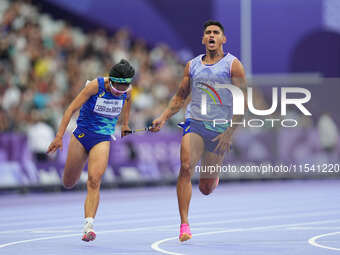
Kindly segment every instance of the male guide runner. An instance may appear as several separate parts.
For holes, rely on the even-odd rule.
[[[223,156],[226,151],[229,151],[236,125],[213,125],[213,120],[217,119],[232,120],[233,123],[242,122],[243,116],[232,114],[232,104],[233,100],[231,92],[227,89],[223,88],[219,88],[218,84],[232,84],[240,88],[244,94],[244,98],[247,98],[245,75],[244,69],[240,61],[235,57],[229,53],[225,54],[223,50],[223,46],[226,42],[226,38],[223,27],[218,21],[209,21],[204,24],[202,43],[205,46],[206,52],[189,61],[185,66],[184,75],[177,92],[171,100],[168,106],[161,115],[161,116],[153,121],[153,127],[151,131],[158,132],[169,118],[180,110],[183,106],[186,99],[191,91],[191,99],[186,109],[185,117],[186,119],[183,125],[183,137],[181,143],[180,157],[181,165],[177,183],[177,195],[181,222],[179,240],[186,241],[192,237],[189,225],[188,217],[188,213],[192,192],[191,178],[195,167],[200,159],[202,167],[216,165],[221,165],[223,161]],[[204,195],[208,195],[216,188],[219,178],[217,173],[200,173],[199,189]],[[202,114],[202,101],[203,95],[205,95],[207,108],[207,114]]]

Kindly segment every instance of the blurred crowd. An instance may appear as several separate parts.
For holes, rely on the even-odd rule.
[[[40,12],[38,8],[29,1],[16,1],[0,0],[0,132],[12,131],[23,132],[41,132],[46,131],[47,136],[53,136],[63,115],[64,110],[85,85],[86,80],[91,80],[99,76],[106,76],[113,65],[123,58],[128,59],[137,71],[132,93],[133,101],[130,122],[131,127],[140,128],[149,124],[166,107],[170,98],[175,92],[183,71],[183,64],[174,52],[169,49],[165,44],[150,46],[143,39],[133,38],[127,29],[119,29],[113,35],[100,28],[94,31],[86,32],[61,20],[55,20],[49,15]],[[76,115],[69,126],[69,131],[75,127]],[[175,118],[168,127],[174,126]],[[179,114],[177,118],[181,119],[183,115]]]
[[[142,128],[149,125],[164,110],[175,91],[182,76],[184,68],[184,61],[165,44],[150,46],[141,38],[136,38],[125,28],[120,28],[113,34],[101,28],[86,32],[80,28],[70,25],[64,20],[56,20],[46,13],[41,12],[38,7],[29,0],[0,0],[0,133],[7,132],[22,132],[26,134],[33,150],[37,152],[44,152],[52,140],[60,122],[65,109],[85,85],[86,81],[94,79],[99,76],[106,76],[113,65],[123,58],[129,60],[136,70],[136,76],[133,84],[132,97],[133,101],[129,123],[131,128]],[[338,132],[337,127],[330,114],[326,117],[319,119],[320,136],[333,138],[321,139],[322,146],[328,148],[330,143],[334,148],[338,142]],[[257,109],[268,109],[270,105],[266,101],[264,95],[260,89],[256,88],[254,102]],[[303,118],[304,116],[293,111],[289,111],[290,118],[298,119],[301,127],[309,127],[313,125],[310,119]],[[183,111],[170,119],[166,127],[176,129],[176,123],[183,120]],[[72,118],[67,132],[72,132],[76,125],[77,113]],[[252,129],[255,133],[259,129]],[[120,133],[118,124],[117,133]]]

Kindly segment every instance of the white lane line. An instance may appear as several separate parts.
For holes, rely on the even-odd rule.
[[[35,220],[30,220],[24,219],[24,221],[4,224],[2,227],[22,226],[24,225],[35,224],[39,225],[51,223],[51,224],[61,222],[73,222],[77,221],[80,222],[84,220],[80,217],[82,216],[77,217],[73,216],[67,217],[69,216],[65,215],[63,216],[65,217],[58,219],[53,218],[53,220],[51,220],[51,217],[47,217],[50,218],[49,220],[39,219],[41,220],[33,219]],[[117,216],[113,215],[110,215],[110,217],[101,217],[101,220],[105,221],[106,220],[108,221],[113,219],[119,221],[123,220],[122,215],[121,213],[120,215],[116,215],[120,217],[118,218],[114,218]],[[144,214],[138,215],[138,214],[133,217],[138,218],[149,217],[150,215],[151,214]],[[150,216],[159,217],[159,213],[158,215],[155,214]]]
[[[24,240],[11,242],[9,243],[2,244],[1,243],[0,248],[4,248],[10,246],[27,243],[45,240],[49,240],[56,239],[71,237],[77,236],[81,237],[81,233],[76,233],[78,234],[70,234],[53,236],[37,238]],[[115,233],[128,232],[143,231],[157,229],[172,227],[174,225],[164,225],[164,226],[144,227],[140,228],[126,229],[117,229],[115,230],[99,231],[95,233],[97,234]]]
[[[256,220],[264,220],[277,219],[277,218],[281,219],[286,218],[286,219],[298,217],[318,216],[334,215],[338,215],[339,213],[339,211],[334,211],[332,212],[318,212],[308,213],[304,213],[290,214],[292,215],[287,214],[270,216],[253,217],[249,218],[242,218],[229,220],[215,221],[205,222],[196,224],[196,223],[191,224],[193,225],[197,225],[201,226],[208,225],[221,224],[239,222],[246,222]]]
[[[0,218],[6,218],[6,223],[10,223],[12,221],[16,223],[23,218],[23,221],[31,220],[36,220],[36,217],[32,218],[28,217],[33,216],[40,215],[43,211],[48,217],[48,219],[64,219],[66,215],[60,216],[61,213],[65,214],[65,211],[59,211],[51,210],[47,210],[41,207],[41,210],[37,211],[36,210],[32,211],[25,211],[25,214],[18,214],[17,215],[18,211],[15,212],[15,217],[13,212],[9,215],[2,214],[2,210],[0,213]],[[158,217],[160,212],[155,212],[154,208],[149,210],[145,210],[136,212],[134,216],[138,217],[153,216]],[[108,214],[112,217],[120,217],[130,211],[124,211],[127,210],[123,208],[121,213],[112,214],[108,208],[106,207],[101,209],[100,214],[104,215]],[[211,210],[207,211],[201,212],[201,214],[206,214],[225,213],[225,210]],[[235,213],[247,210],[244,208],[240,208],[236,209],[228,210],[228,213]],[[83,208],[81,206],[76,208],[70,208],[69,211],[77,210],[82,211]],[[162,216],[166,216],[174,213],[163,213]],[[177,206],[172,208],[167,208],[170,210],[177,210]],[[335,210],[340,208],[327,208],[330,210]],[[71,217],[78,217],[78,215],[71,215]],[[267,210],[264,207],[263,212]],[[305,210],[307,208],[300,208]]]
[[[239,222],[243,222],[259,220],[267,220],[279,218],[305,217],[306,216],[318,216],[327,215],[338,214],[338,211],[330,212],[329,211],[325,212],[321,211],[321,212],[306,213],[290,214],[279,215],[269,216],[253,217],[245,218],[238,218],[229,220],[215,221],[196,223],[192,223],[192,226],[200,226],[218,224],[222,224]],[[115,222],[97,223],[96,226],[113,226],[117,224],[118,226],[123,224],[140,223],[144,223],[157,221],[170,220],[175,220],[175,217],[166,217],[168,218],[145,219],[130,220],[122,221],[120,220]],[[73,225],[54,227],[26,229],[0,231],[0,234],[4,234],[17,233],[46,230],[50,230],[57,229],[66,230],[69,228],[79,228],[80,224],[76,225]],[[205,215],[200,215],[190,217],[196,219],[201,219],[207,216]],[[237,213],[237,215],[248,215],[249,217],[249,212],[245,212],[241,213]],[[218,213],[213,216],[217,218]],[[274,213],[269,211],[266,213]],[[274,210],[277,211],[283,212],[279,210]],[[225,215],[225,212],[222,214]]]
[[[286,214],[296,213],[296,210],[292,212],[293,211],[286,211],[274,209],[273,210],[257,211],[250,212],[248,211],[234,211],[231,213],[223,211],[219,212],[204,212],[199,215],[193,215],[189,217],[193,219],[198,218],[203,218],[207,216],[212,216],[215,218],[219,218],[219,214],[221,214],[229,217],[232,216],[250,215],[274,213],[278,212]],[[21,232],[28,231],[26,232],[44,229],[60,229],[75,228],[79,227],[79,224],[73,225],[67,224],[67,227],[63,226],[57,227],[53,226],[41,228],[24,228],[16,229],[12,230],[0,231],[0,234],[4,234]],[[132,220],[124,221],[120,218],[116,218],[111,216],[110,218],[104,217],[100,217],[100,221],[108,221],[105,223],[97,223],[96,226],[109,225],[113,225],[119,222],[120,224],[132,222],[130,221]],[[48,223],[53,224],[58,221],[62,221],[60,220],[44,221],[41,220],[37,221],[27,221],[19,223],[12,225],[13,224],[2,225],[2,227],[6,227],[18,226],[23,225],[36,224],[40,225]],[[153,215],[147,214],[149,215],[134,215],[134,218],[152,218],[153,216],[157,219],[160,215]],[[79,217],[77,218],[67,218],[67,220],[74,219],[73,222],[77,221],[80,222],[83,220]],[[172,217],[165,217],[162,219],[167,220],[172,219]],[[340,210],[336,210],[332,211],[328,211],[325,213],[334,212],[336,213]],[[216,221],[215,224],[221,223],[220,221]],[[137,220],[136,223],[140,222],[140,220]],[[317,212],[317,215],[322,215]],[[223,224],[226,221],[222,221]],[[324,212],[323,210],[319,212]],[[111,223],[110,221],[115,221]],[[65,216],[63,219],[65,220]],[[146,222],[149,220],[145,220]],[[173,213],[170,214],[173,215]]]
[[[50,234],[65,233],[79,233],[79,231],[73,230],[34,230],[36,231],[31,231],[31,233],[40,234]]]
[[[37,222],[37,224],[41,225],[41,220],[46,220],[46,224],[48,219],[54,219],[50,221],[53,223],[56,220],[62,220],[75,218],[79,219],[81,216],[81,214],[77,215],[73,215],[67,214],[61,216],[60,212],[56,212],[55,210],[47,210],[43,208],[39,211],[25,211],[25,215],[17,214],[19,212],[11,212],[11,215],[2,214],[2,210],[0,213],[0,218],[6,219],[6,226],[10,226],[23,225],[28,224],[25,222]],[[144,211],[139,211],[134,214],[134,217],[144,217],[151,216],[160,217],[159,213],[155,213],[154,214],[155,210],[142,210]],[[120,212],[122,213],[112,214],[107,208],[103,209],[103,207],[98,216],[105,219],[104,215],[110,215],[110,218],[115,217],[120,217],[128,212],[124,211]],[[229,216],[231,213],[236,214],[240,212],[245,212],[249,213],[248,208],[239,208],[235,209],[228,209],[227,212]],[[254,211],[254,213],[264,213],[273,211],[285,213],[292,213],[292,211],[275,210],[268,208],[264,208],[260,211]],[[226,214],[226,210],[215,210],[211,211],[198,211],[202,214],[213,215],[221,213]],[[298,208],[294,206],[295,209],[293,213],[301,210],[306,211],[314,211],[316,208],[310,208],[302,207]],[[332,208],[325,208],[328,210],[340,210],[337,206]],[[163,213],[162,216],[167,216],[172,215],[175,213]],[[177,210],[177,206],[173,208],[167,208],[170,210]],[[43,217],[41,217],[41,212],[45,213]],[[81,207],[77,208],[81,212],[82,208]],[[192,211],[196,211],[196,209],[192,207]],[[37,215],[39,215],[39,221],[37,221]],[[68,211],[72,212],[73,208]],[[62,211],[63,215],[66,211]],[[283,206],[284,208],[287,206]],[[4,227],[4,225],[1,226]]]
[[[191,223],[191,226],[206,226],[206,225],[210,226],[216,224],[223,224],[241,222],[246,222],[260,220],[265,220],[289,218],[299,217],[318,216],[330,215],[334,214],[337,215],[339,211],[329,212],[330,211],[325,212],[321,211],[322,212],[304,213],[292,214],[276,215],[255,217],[243,218],[239,218],[227,220],[215,221]],[[166,217],[168,218],[144,219],[129,220],[123,221],[113,222],[99,223],[94,226],[111,226],[118,225],[118,226],[127,224],[136,223],[143,223],[159,221],[170,220],[175,220],[175,217]],[[63,226],[48,228],[39,228],[15,230],[0,231],[0,234],[20,233],[25,232],[31,232],[42,231],[47,230],[47,231],[55,229],[56,230],[66,230],[71,227],[72,228],[80,228],[80,225],[71,226],[69,225],[67,226]],[[197,215],[192,217],[191,218],[201,219],[207,216],[205,215]],[[249,216],[249,212],[243,214],[244,214]],[[242,212],[237,214],[242,215]],[[171,226],[177,226],[176,224]],[[216,217],[216,215],[213,216]]]
[[[316,240],[317,240],[324,237],[329,236],[331,236],[340,234],[340,232],[330,232],[332,233],[328,233],[316,236],[313,237],[308,240],[308,243],[313,246],[326,249],[331,250],[340,251],[340,248],[332,247],[324,245],[322,245],[316,242]]]
[[[96,223],[96,226],[101,226],[114,225],[118,223],[118,225],[124,224],[131,223],[149,222],[166,220],[177,219],[178,217],[177,215],[172,217],[166,217],[160,218],[159,215],[152,219],[153,215],[147,215],[149,219],[141,219],[144,217],[140,215],[134,215],[134,218],[140,218],[137,220],[129,220],[123,221],[120,219],[115,219],[114,217],[106,218],[100,218],[100,221],[108,221],[104,223]],[[10,230],[0,231],[0,234],[6,234],[22,232],[29,232],[39,230],[65,229],[74,228],[79,228],[80,224],[74,225],[69,224],[66,226],[62,226],[54,227],[54,226],[39,228],[30,228]],[[228,217],[232,216],[253,215],[259,214],[263,215],[265,213],[269,214],[278,212],[290,214],[291,212],[284,212],[281,210],[274,209],[276,210],[257,211],[251,212],[245,211],[230,213],[228,211],[227,215]],[[226,216],[226,212],[225,211],[221,212],[215,212],[217,213],[209,212],[205,212],[200,215],[194,215],[189,218],[193,219],[202,219],[202,218],[214,216],[214,218],[219,218],[219,214],[220,215]],[[41,220],[36,222],[40,225],[44,223]],[[32,221],[27,221],[26,224],[32,224]],[[78,217],[75,221],[81,221]],[[54,221],[49,222],[54,224]]]
[[[178,218],[177,214],[171,217],[165,217],[159,218],[161,217],[155,215],[151,215],[151,218],[150,217],[150,215],[146,215],[150,218],[143,219],[143,216],[135,215],[134,214],[134,218],[138,218],[139,219],[125,220],[126,221],[119,219],[114,219],[114,217],[106,218],[100,218],[100,221],[108,221],[106,222],[100,223],[96,223],[95,226],[100,226],[119,225],[133,223],[143,223],[159,221],[163,221],[174,220],[178,219]],[[36,228],[32,228],[20,229],[12,230],[0,231],[0,234],[5,234],[23,232],[27,232],[44,230],[63,229],[76,228],[80,228],[80,224],[74,225],[69,225],[65,226],[51,227]],[[206,218],[210,217],[211,213],[202,213],[202,215],[195,215],[191,216],[191,218],[196,219]],[[239,213],[232,214],[228,214],[228,216],[243,215],[249,215],[249,212],[237,212]],[[225,215],[225,212],[222,212],[218,213],[214,213],[215,217],[219,215]],[[270,213],[281,212],[283,211],[277,210],[271,212],[269,211],[266,213]],[[83,219],[76,218],[79,222]],[[27,221],[26,224],[31,223],[31,222]],[[261,210],[260,214],[264,214]]]
[[[329,215],[333,213],[306,213],[287,215],[281,215],[262,217],[258,217],[244,218],[228,220],[223,221],[213,222],[194,223],[191,225],[195,226],[210,225],[223,223],[227,223],[242,222],[259,220],[274,219],[290,218],[299,217],[312,216]],[[68,234],[66,235],[62,235],[43,237],[12,242],[3,244],[0,245],[0,248],[2,248],[14,245],[44,240],[56,239],[77,236],[81,234]],[[145,227],[130,229],[110,230],[97,232],[97,234],[109,233],[124,232],[142,231],[151,230],[157,230],[167,228],[177,228],[179,224],[170,224],[172,225],[167,225],[151,227]],[[293,226],[302,225],[300,224],[290,224],[282,226],[289,226],[287,227]],[[324,222],[337,222],[335,221],[321,221]],[[195,234],[196,236],[201,234]],[[175,238],[171,238],[171,240]],[[229,232],[230,230],[226,231]],[[219,232],[221,231],[216,231]]]
[[[303,225],[311,225],[324,224],[336,222],[340,222],[340,219],[338,220],[315,221],[295,224],[285,224],[273,225],[256,227],[246,228],[232,229],[217,231],[204,232],[202,233],[194,234],[191,236],[198,236],[211,235],[224,233],[241,232],[251,231],[262,230],[272,229],[286,227],[291,227]],[[166,242],[178,239],[177,235],[176,237],[172,237],[160,240],[155,242],[151,244],[151,248],[156,251],[164,254],[177,255],[187,255],[185,254],[168,251],[159,247],[162,244]]]
[[[319,227],[292,227],[286,229],[288,230],[340,230],[340,226],[323,226]]]
[[[34,219],[22,218],[22,221],[19,222],[17,221],[21,219],[20,216],[16,216],[15,222],[11,224],[7,217],[2,217],[0,214],[0,218],[6,219],[6,223],[2,224],[2,227],[8,227],[25,225],[32,224],[36,224],[40,225],[42,224],[60,222],[64,221],[68,222],[70,220],[75,221],[80,219],[80,216],[73,216],[75,215],[70,216],[64,215],[63,217],[57,218],[50,216],[47,212],[43,211],[43,212],[48,214],[48,219],[41,219],[37,220],[35,217]],[[149,218],[153,217],[157,218],[161,216],[159,213],[152,214],[153,211],[149,213],[148,212],[144,213],[136,214],[133,215],[134,218]],[[105,217],[97,215],[103,221],[107,220],[108,221],[113,219],[119,221],[123,220],[122,216],[126,212],[122,212],[122,213],[114,215],[110,214],[110,217]],[[219,211],[210,211],[200,212],[199,218],[202,215],[211,215],[224,214],[227,213],[223,210]],[[249,214],[249,212],[235,210],[233,211],[228,211],[228,215],[234,215],[229,213],[231,212],[235,215]],[[162,216],[168,217],[166,216],[178,215],[174,213],[167,213],[162,215]],[[281,212],[283,211],[277,210],[273,210],[273,212]],[[259,213],[263,213],[268,211],[256,211]],[[106,214],[102,210],[101,215]],[[175,212],[178,208],[173,208]],[[191,217],[197,217],[196,215]]]

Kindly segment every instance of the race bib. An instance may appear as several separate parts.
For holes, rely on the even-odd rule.
[[[118,117],[121,112],[123,105],[123,100],[115,99],[111,99],[97,98],[95,107],[94,108],[94,112],[107,117]]]

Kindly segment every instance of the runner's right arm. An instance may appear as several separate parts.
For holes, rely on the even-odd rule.
[[[60,123],[56,137],[50,145],[46,153],[55,152],[58,148],[62,148],[62,138],[69,123],[72,116],[91,96],[96,94],[97,92],[98,94],[98,84],[97,79],[96,79],[87,84],[88,85],[84,88],[83,88],[76,98],[73,100],[64,113],[61,123]]]
[[[161,116],[153,121],[153,126],[151,130],[151,131],[156,132],[158,132],[169,118],[175,114],[182,108],[184,104],[186,99],[190,93],[190,76],[189,74],[190,62],[188,62],[185,67],[184,72],[184,76],[176,93],[172,98],[168,106],[161,115]]]

